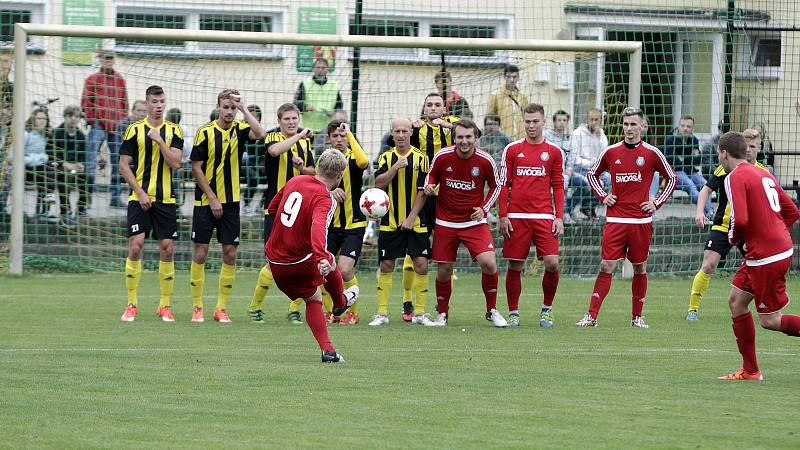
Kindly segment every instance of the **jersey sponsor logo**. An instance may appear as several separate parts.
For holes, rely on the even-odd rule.
[[[474,177],[476,177],[480,175],[480,171],[478,167],[472,167],[471,171],[471,175]]]
[[[620,183],[635,182],[642,182],[642,174],[639,172],[629,172],[627,173],[620,173],[616,174],[616,182]]]
[[[450,179],[446,179],[446,184],[449,188],[467,191],[474,190],[476,187],[476,183],[473,181],[466,181]]]
[[[516,176],[533,176],[542,177],[548,175],[544,166],[539,167],[535,166],[517,166]]]
[[[621,164],[623,163],[619,160],[621,159],[617,159],[615,162],[615,164]]]
[[[642,156],[638,156],[635,162],[636,166],[643,167],[645,163],[645,158]]]
[[[546,152],[542,152],[540,156],[541,160],[546,162],[547,161],[551,158],[550,157],[549,153],[545,151]]]

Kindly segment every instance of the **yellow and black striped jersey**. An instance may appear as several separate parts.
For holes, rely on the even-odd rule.
[[[127,155],[132,157],[132,170],[136,178],[136,181],[148,195],[151,201],[172,204],[176,202],[172,187],[172,170],[165,160],[158,145],[151,139],[147,135],[151,127],[145,118],[129,125],[125,133],[120,149],[120,155]],[[179,125],[164,120],[158,129],[168,148],[183,149],[183,133]],[[133,189],[128,199],[132,201],[139,201],[137,193]]]
[[[428,158],[430,162],[438,151],[453,144],[453,130],[449,128],[433,125],[430,121],[425,120],[421,128],[414,128],[411,139],[411,145],[417,148],[425,154]],[[449,123],[455,123],[461,120],[457,117],[453,116],[444,116],[441,119]]]
[[[347,165],[342,180],[339,185],[345,192],[347,197],[344,203],[337,203],[335,212],[330,226],[333,228],[342,228],[347,230],[360,228],[364,228],[367,223],[366,219],[360,208],[359,203],[363,182],[363,178],[364,172],[370,162],[360,145],[350,133],[347,138],[350,142],[350,148],[346,151],[344,155],[347,161]]]
[[[376,177],[386,172],[401,158],[407,158],[408,166],[399,170],[386,188],[390,201],[390,210],[381,220],[381,231],[394,231],[398,229],[401,222],[407,217],[413,206],[419,190],[424,189],[424,181],[429,168],[429,158],[416,147],[411,147],[410,151],[403,156],[399,154],[396,147],[380,155]],[[424,214],[418,214],[414,223],[414,231],[421,232],[427,232]]]
[[[300,157],[303,161],[305,166],[313,166],[315,165],[311,139],[307,138],[301,139],[293,145],[291,149],[277,156],[270,155],[268,151],[270,147],[276,143],[286,140],[286,138],[279,128],[275,128],[268,131],[264,140],[264,147],[263,151],[264,155],[267,183],[267,188],[264,194],[264,214],[267,215],[266,209],[274,196],[293,177],[301,174],[300,170],[292,164],[293,157]]]
[[[730,224],[730,207],[724,187],[724,178],[728,175],[723,166],[718,166],[706,184],[712,191],[717,192],[717,197],[718,205],[712,223],[712,230],[720,231],[724,233],[728,233]],[[756,161],[755,166],[767,172],[769,171],[767,167]]]
[[[202,161],[202,169],[211,189],[222,204],[240,202],[240,179],[239,175],[241,157],[245,150],[245,145],[250,139],[250,126],[246,121],[235,120],[228,130],[221,129],[215,120],[199,128],[196,134],[193,148],[190,157],[190,161]],[[209,198],[198,185],[195,189],[195,206],[202,206],[209,205]]]

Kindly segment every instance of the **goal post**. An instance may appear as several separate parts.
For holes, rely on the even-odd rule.
[[[609,41],[458,38],[398,37],[363,36],[359,35],[336,35],[179,30],[175,29],[56,25],[17,23],[14,27],[15,84],[19,87],[14,90],[13,114],[15,118],[13,128],[12,204],[11,225],[9,240],[9,273],[17,275],[23,274],[24,211],[25,167],[23,159],[24,149],[25,118],[28,101],[26,94],[26,68],[28,57],[25,44],[30,36],[71,37],[81,37],[111,39],[134,39],[152,41],[173,41],[287,45],[320,45],[344,48],[366,48],[371,47],[412,49],[417,48],[463,50],[483,50],[600,53],[614,53],[629,54],[629,72],[627,90],[627,105],[640,107],[642,52],[642,42]]]

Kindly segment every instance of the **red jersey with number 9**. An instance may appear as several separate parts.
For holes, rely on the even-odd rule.
[[[292,178],[273,198],[268,207],[269,215],[274,217],[274,223],[265,248],[267,259],[274,264],[296,264],[310,259],[316,263],[324,259],[333,260],[327,249],[327,230],[336,208],[336,203],[324,183],[309,174]]]

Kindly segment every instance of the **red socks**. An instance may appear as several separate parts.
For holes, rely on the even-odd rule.
[[[452,285],[451,281],[441,282],[438,280],[435,281],[435,286],[437,301],[437,309],[438,313],[449,313],[449,300],[451,295],[452,289]]]
[[[759,369],[756,356],[755,333],[755,326],[752,318],[752,314],[748,311],[747,313],[732,318],[733,322],[733,331],[736,338],[738,348],[743,360],[743,369],[750,373],[757,373]]]
[[[306,320],[311,331],[318,343],[321,350],[331,351],[335,351],[335,349],[332,345],[328,332],[327,325],[323,312],[321,301],[306,301]],[[341,275],[339,278],[341,282]]]
[[[496,271],[493,275],[482,274],[482,289],[484,293],[486,300],[486,312],[496,308],[497,291],[499,276]]]
[[[632,319],[642,315],[642,311],[646,296],[647,290],[647,273],[641,274],[634,274],[632,282]]]
[[[509,311],[517,311],[519,306],[519,299],[522,291],[521,280],[521,271],[513,270],[509,269],[506,274],[505,284]]]
[[[343,286],[343,279],[341,273],[337,268],[326,276],[325,279],[324,286],[326,290],[331,296],[334,308],[340,308],[344,306],[346,302],[346,300],[343,294],[344,287]]]
[[[782,332],[790,336],[800,337],[800,316],[796,315],[782,315],[781,322],[781,332]]]
[[[543,277],[542,281],[543,299],[543,307],[551,308],[557,290],[559,279],[560,273],[557,271],[553,272],[545,271]]]
[[[607,295],[611,287],[612,275],[611,273],[601,272],[597,276],[590,302],[589,315],[596,319],[603,301]]]

